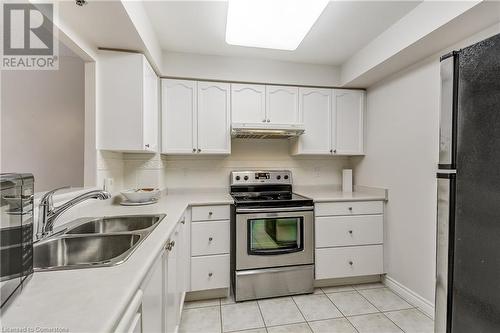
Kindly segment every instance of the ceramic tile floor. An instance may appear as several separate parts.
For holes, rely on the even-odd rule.
[[[201,301],[186,302],[181,318],[180,333],[219,333],[223,332],[256,333],[388,333],[396,332],[413,333],[433,333],[433,321],[417,308],[411,305],[380,283],[367,284],[337,287],[317,288],[314,294],[235,303],[233,297]]]

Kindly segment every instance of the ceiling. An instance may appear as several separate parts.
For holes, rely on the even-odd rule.
[[[261,58],[305,63],[331,65],[341,65],[351,56],[417,6],[422,1],[331,1],[327,7],[296,50],[288,51],[255,48],[229,45],[225,43],[225,30],[227,10],[227,2],[223,1],[144,1],[144,6],[154,28],[163,50],[174,52],[182,52],[199,54]]]

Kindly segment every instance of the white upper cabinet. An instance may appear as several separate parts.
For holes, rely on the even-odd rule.
[[[230,85],[226,83],[200,82],[185,80],[162,79],[162,153],[167,154],[230,154]]]
[[[295,124],[299,123],[298,99],[299,93],[299,87],[283,86],[266,86],[266,122],[274,124]]]
[[[231,100],[232,122],[235,123],[262,123],[266,122],[265,95],[265,85],[231,84]]]
[[[364,155],[364,124],[365,102],[365,92],[361,90],[344,90],[336,89],[333,91],[334,99],[335,129],[335,140],[334,145],[335,153],[339,155]]]
[[[332,89],[310,88],[299,88],[299,110],[300,120],[304,125],[305,129],[305,133],[298,138],[294,147],[294,154],[314,154],[318,155],[325,154],[330,154],[332,150]]]
[[[226,83],[198,82],[198,127],[197,142],[198,140],[197,153],[220,154],[230,154],[230,85]]]
[[[190,154],[196,152],[197,138],[196,123],[197,81],[162,79],[162,153],[171,154]]]
[[[158,152],[158,108],[159,104],[158,97],[158,77],[143,54],[109,51],[100,51],[98,64],[97,87],[99,91],[97,102],[99,110],[98,115],[98,149],[131,152]]]

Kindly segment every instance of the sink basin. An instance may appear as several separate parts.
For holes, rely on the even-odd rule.
[[[47,239],[34,245],[34,266],[35,270],[48,270],[65,269],[84,268],[100,266],[110,266],[118,264],[127,259],[127,258],[138,244],[142,237],[141,233],[130,233],[128,234],[116,234],[77,236],[65,236]]]
[[[165,216],[163,215],[145,215],[141,216],[118,216],[101,218],[85,222],[69,229],[65,234],[102,234],[123,232],[140,231],[153,227]]]

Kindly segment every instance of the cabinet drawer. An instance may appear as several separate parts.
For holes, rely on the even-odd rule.
[[[197,257],[191,257],[191,291],[204,290],[210,289],[225,288],[229,288],[229,272],[230,258],[228,253],[223,255]]]
[[[194,256],[218,254],[225,254],[229,253],[230,227],[229,221],[216,221],[210,222],[196,223],[192,224],[192,229],[191,255]]]
[[[383,214],[383,201],[360,201],[358,202],[341,202],[319,203],[315,203],[315,212],[316,216],[344,215],[351,215],[374,214]]]
[[[383,273],[383,245],[370,245],[368,246],[349,247],[327,248],[316,249],[316,273],[315,279],[337,278],[357,276],[379,274]]]
[[[316,217],[315,222],[315,240],[316,248],[340,246],[346,246],[372,244],[379,244],[383,243],[383,215],[359,215],[355,216],[338,216]]]
[[[218,205],[216,206],[196,206],[192,208],[192,221],[194,222],[198,221],[221,220],[229,220],[230,216],[230,209],[228,205]]]

